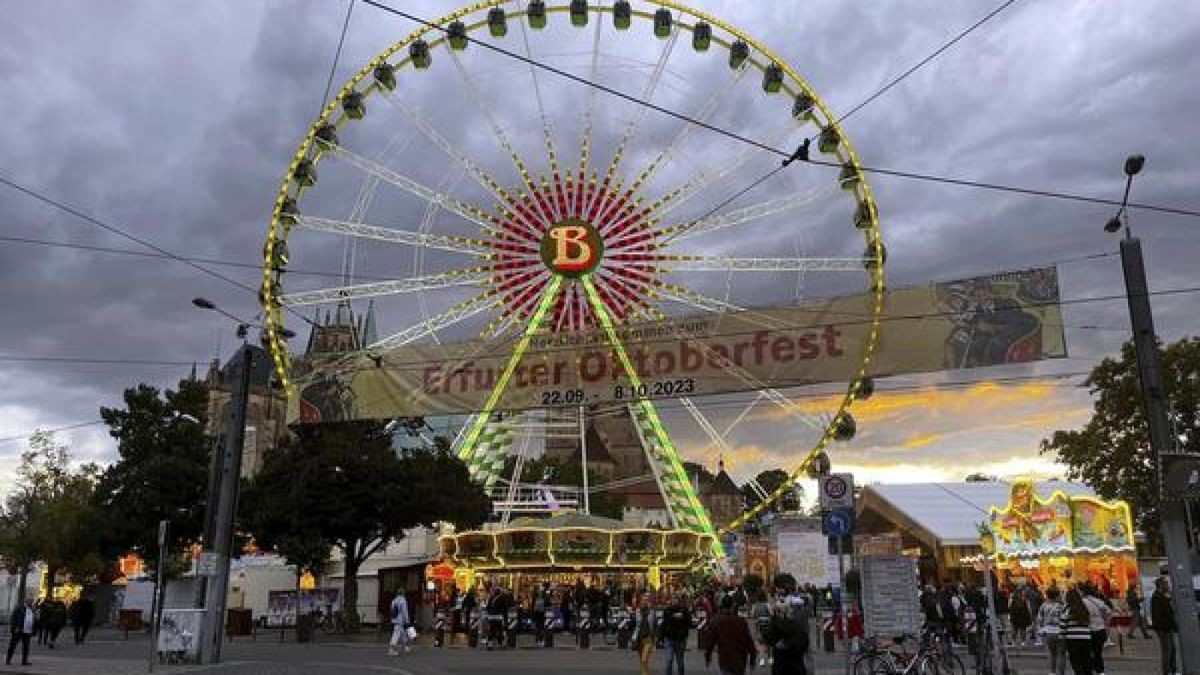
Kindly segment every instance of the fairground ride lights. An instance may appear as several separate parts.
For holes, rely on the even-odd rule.
[[[703,345],[694,346],[685,341],[661,348],[630,347],[626,350],[638,377],[668,377],[698,373],[706,368],[723,370],[731,365],[738,367],[842,357],[845,351],[837,342],[842,333],[833,326],[826,326],[821,332],[809,331],[793,335],[764,330],[757,332],[747,340],[728,343],[703,341]],[[568,385],[625,379],[626,374],[615,352],[591,350],[575,358],[573,367],[569,359],[515,365],[510,385],[518,388]],[[423,369],[422,388],[425,393],[432,394],[492,390],[497,384],[497,367],[472,360],[456,366],[446,363],[431,363]],[[539,358],[535,352],[526,356],[531,360]]]

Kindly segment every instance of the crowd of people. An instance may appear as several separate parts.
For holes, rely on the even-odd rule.
[[[1105,675],[1104,648],[1113,644],[1111,630],[1122,631],[1120,638],[1149,639],[1152,627],[1160,644],[1162,675],[1172,675],[1177,672],[1175,635],[1177,631],[1167,577],[1161,575],[1156,581],[1147,618],[1144,599],[1132,583],[1122,596],[1109,586],[1090,581],[1074,582],[1067,578],[1063,586],[1052,580],[1044,589],[1029,581],[1018,584],[1002,584],[997,587],[993,598],[997,635],[1009,647],[1033,646],[1047,650],[1051,675],[1065,675],[1068,664],[1075,675]],[[967,646],[971,654],[983,659],[990,629],[988,599],[978,585],[945,583],[938,588],[928,584],[920,594],[920,604],[927,626],[944,632],[956,642]],[[1128,619],[1128,627],[1111,627],[1115,609]]]
[[[69,604],[57,599],[34,601],[31,597],[14,609],[9,620],[10,638],[5,664],[10,666],[17,647],[22,647],[22,665],[29,665],[30,642],[36,638],[37,645],[55,649],[62,631],[69,623],[74,629],[74,643],[79,644],[85,640],[95,617],[95,603],[89,596],[85,595]]]

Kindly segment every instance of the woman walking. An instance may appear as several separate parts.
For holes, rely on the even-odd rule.
[[[1046,599],[1039,608],[1036,624],[1037,633],[1044,639],[1050,656],[1050,675],[1065,675],[1065,670],[1067,658],[1062,632],[1062,617],[1064,606],[1060,600],[1061,595],[1057,587],[1052,587],[1047,590]]]
[[[1009,615],[1013,631],[1013,645],[1024,647],[1028,637],[1029,628],[1032,622],[1031,612],[1023,593],[1019,591],[1012,594],[1009,606]]]
[[[648,598],[643,598],[638,609],[634,636],[632,643],[635,651],[638,655],[640,666],[640,675],[651,675],[650,663],[655,647],[657,636],[657,624],[651,604]]]
[[[1062,634],[1074,675],[1096,675],[1092,661],[1092,636],[1089,623],[1089,613],[1079,589],[1073,588],[1066,593],[1066,604],[1062,616]]]
[[[1103,650],[1108,640],[1108,622],[1111,614],[1111,610],[1100,594],[1095,585],[1089,583],[1083,586],[1083,600],[1089,614],[1089,623],[1092,639],[1092,668],[1099,675],[1104,675],[1105,669]]]

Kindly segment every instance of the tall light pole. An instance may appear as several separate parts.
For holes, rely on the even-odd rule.
[[[1160,520],[1168,561],[1172,599],[1181,642],[1179,654],[1181,670],[1186,675],[1200,675],[1200,623],[1197,618],[1193,588],[1193,577],[1187,530],[1186,502],[1177,495],[1167,495],[1163,489],[1163,465],[1180,455],[1170,432],[1167,413],[1168,408],[1158,358],[1158,341],[1154,328],[1140,240],[1131,234],[1126,207],[1133,177],[1143,168],[1145,160],[1142,155],[1131,155],[1125,162],[1124,170],[1127,178],[1123,200],[1118,212],[1105,226],[1106,232],[1115,233],[1124,227],[1125,235],[1119,244],[1145,413],[1153,456],[1157,469]]]
[[[230,564],[233,542],[233,529],[239,494],[241,468],[248,401],[254,353],[245,339],[252,324],[224,311],[207,299],[197,298],[192,301],[196,307],[216,312],[237,322],[237,335],[244,340],[238,356],[239,376],[233,392],[223,443],[220,447],[219,463],[215,457],[210,468],[209,503],[206,507],[205,537],[203,558],[210,553],[216,560],[215,570],[205,578],[205,601],[200,654],[201,660],[208,663],[218,663],[221,655],[223,620],[227,598]],[[285,331],[284,338],[294,336]]]

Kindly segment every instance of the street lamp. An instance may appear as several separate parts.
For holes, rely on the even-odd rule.
[[[215,560],[215,571],[210,563],[204,564],[206,576],[201,659],[211,663],[219,662],[222,643],[221,636],[228,586],[234,522],[237,508],[248,399],[254,352],[245,341],[249,327],[255,327],[265,330],[263,326],[246,321],[222,309],[210,300],[197,297],[191,303],[198,308],[216,312],[236,322],[238,337],[244,340],[239,352],[240,368],[237,386],[233,390],[229,416],[226,424],[225,441],[219,454],[214,452],[210,466],[208,498],[206,505],[203,561]],[[287,339],[295,336],[293,332],[284,330],[280,333]]]
[[[1127,204],[1132,180],[1144,167],[1145,159],[1142,155],[1130,155],[1125,162],[1126,185],[1120,208],[1104,227],[1107,232],[1115,233],[1124,225],[1125,235],[1119,244],[1144,408],[1152,452],[1157,470],[1159,506],[1163,538],[1167,554],[1172,598],[1181,642],[1179,655],[1182,672],[1188,675],[1200,675],[1200,623],[1197,618],[1192,588],[1193,580],[1187,526],[1186,502],[1177,495],[1168,495],[1163,488],[1164,464],[1180,458],[1170,432],[1167,414],[1167,405],[1158,358],[1158,341],[1154,328],[1140,240],[1132,235],[1128,222]]]

